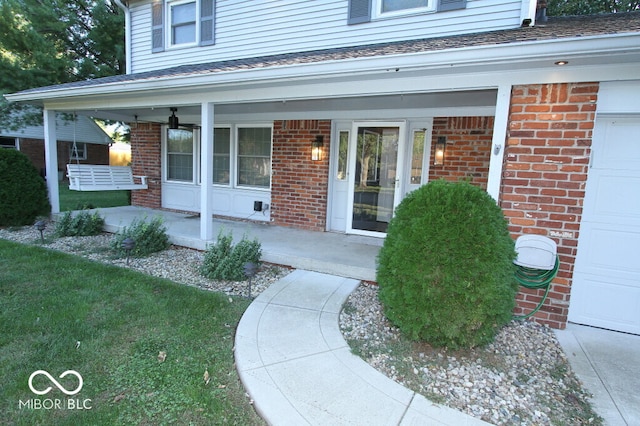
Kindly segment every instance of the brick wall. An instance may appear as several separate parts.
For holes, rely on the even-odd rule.
[[[552,84],[515,86],[512,91],[508,136],[503,175],[500,204],[509,221],[510,231],[515,238],[523,234],[536,234],[548,236],[557,242],[560,261],[560,272],[552,284],[546,303],[535,316],[537,321],[561,329],[566,326],[571,280],[577,248],[577,241],[583,206],[598,88],[598,83],[579,83],[575,84]],[[523,289],[518,296],[517,314],[528,313],[539,303],[544,291]]]
[[[431,159],[435,158],[435,150],[438,137],[445,136],[447,141],[444,165],[438,166],[431,164],[429,170],[429,181],[442,178],[449,181],[458,181],[462,179],[470,179],[470,182],[485,189],[487,185],[494,121],[494,117],[440,117],[434,119],[431,152]]]
[[[273,172],[271,197],[271,217],[274,224],[321,231],[325,230],[327,207],[331,121],[327,120],[285,120],[274,122],[272,165]],[[324,135],[323,161],[311,161],[311,143],[317,135]]]
[[[133,174],[147,176],[147,181],[149,188],[146,190],[136,190],[132,191],[132,205],[141,206],[151,208],[161,208],[161,125],[154,123],[130,123],[131,131],[131,153]]]

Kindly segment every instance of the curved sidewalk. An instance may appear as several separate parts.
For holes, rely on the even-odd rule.
[[[349,295],[358,285],[360,281],[309,271],[297,270],[273,284],[251,304],[241,319],[236,333],[235,348],[236,365],[239,375],[259,414],[271,425],[457,425],[479,425],[487,423],[447,407],[437,405],[388,378],[351,353],[339,329],[339,314],[343,304]]]

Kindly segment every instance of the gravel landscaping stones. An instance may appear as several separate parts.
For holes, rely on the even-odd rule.
[[[128,268],[150,275],[171,280],[180,283],[208,290],[221,292],[231,296],[249,297],[249,281],[239,282],[212,280],[201,275],[199,269],[202,264],[205,253],[201,251],[180,247],[172,246],[167,250],[155,253],[147,257],[129,259],[128,267],[126,258],[118,257],[110,250],[109,246],[114,234],[105,233],[95,236],[54,238],[53,234],[54,224],[50,223],[44,233],[45,243],[41,244],[40,235],[33,227],[25,227],[14,229],[0,229],[0,238],[28,244],[34,244],[42,247],[65,252],[100,262]],[[291,270],[284,267],[267,264],[263,264],[251,282],[251,296],[256,297],[270,285],[288,274]]]
[[[431,348],[428,344],[407,341],[385,317],[377,297],[377,286],[363,282],[349,297],[340,316],[340,328],[352,351],[387,376],[437,403],[452,407],[496,425],[602,425],[602,419],[593,412],[588,402],[589,397],[570,368],[565,355],[559,345],[552,330],[547,327],[529,321],[513,322],[501,330],[493,343],[483,348],[461,351]],[[45,242],[41,243],[39,231],[32,227],[0,230],[0,238],[66,252],[96,261],[133,269],[147,274],[172,280],[176,282],[234,296],[246,297],[248,293],[248,282],[231,282],[210,280],[200,275],[199,269],[204,257],[204,252],[173,246],[169,249],[144,258],[131,258],[127,267],[126,258],[116,257],[109,247],[113,234],[102,234],[97,236],[54,238],[54,224],[50,223],[44,233]],[[270,285],[290,272],[288,268],[264,264],[251,282],[251,294],[254,298]]]
[[[340,317],[340,327],[352,350],[375,368],[394,380],[436,402],[449,406],[496,425],[567,425],[602,424],[602,419],[593,412],[588,402],[589,395],[583,390],[579,381],[570,368],[567,359],[552,330],[545,326],[529,321],[513,321],[499,332],[494,342],[482,348],[455,351],[433,348],[425,343],[410,342],[384,317],[382,307],[377,297],[377,286],[363,283],[353,292],[346,303]]]

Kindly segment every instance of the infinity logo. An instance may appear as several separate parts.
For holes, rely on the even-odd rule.
[[[71,391],[69,391],[65,388],[53,377],[46,371],[42,370],[37,370],[30,375],[28,382],[29,387],[33,393],[39,395],[43,395],[49,393],[52,389],[51,385],[45,389],[41,391],[37,390],[33,387],[33,380],[35,376],[39,375],[43,375],[47,377],[60,391],[67,395],[74,395],[80,392],[83,386],[83,379],[81,375],[77,372],[73,370],[68,370],[62,373],[59,377],[61,379],[70,374],[75,375],[78,379],[79,383],[77,388]]]

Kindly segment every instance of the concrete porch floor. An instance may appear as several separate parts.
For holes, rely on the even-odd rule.
[[[197,216],[133,206],[99,208],[101,216],[105,219],[105,230],[114,233],[127,226],[136,218],[140,219],[145,217],[149,220],[157,216],[162,216],[170,240],[173,244],[200,250],[206,250],[207,246],[215,243],[219,231],[231,232],[236,242],[244,235],[249,239],[257,238],[262,246],[262,260],[271,263],[362,280],[375,281],[376,259],[383,240],[379,238],[342,234],[338,233],[309,231],[260,223],[213,219],[214,229],[214,239],[210,241],[200,240],[200,218]]]

